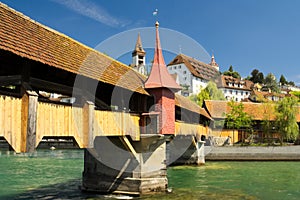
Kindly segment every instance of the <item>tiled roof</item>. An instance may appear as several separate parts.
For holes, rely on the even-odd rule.
[[[178,54],[168,65],[168,66],[178,64],[185,64],[186,66],[192,74],[196,77],[198,77],[206,80],[210,80],[216,78],[220,74],[218,70],[214,67],[210,65],[190,57],[183,54]]]
[[[250,102],[242,102],[244,106],[244,111],[249,114],[252,118],[254,120],[262,120],[266,119],[266,117],[271,120],[275,119],[274,109],[275,104],[254,103]],[[205,106],[208,112],[213,119],[223,119],[227,116],[225,114],[230,112],[230,108],[227,101],[206,100],[205,101]],[[298,107],[297,121],[300,122],[300,107]]]
[[[234,89],[239,90],[246,90],[251,91],[253,86],[254,85],[252,81],[248,80],[243,80],[229,76],[223,75],[222,75],[216,80],[218,88]],[[231,84],[243,85],[241,87],[237,87]],[[229,85],[230,84],[232,85]]]
[[[129,67],[101,53],[78,42],[67,36],[41,24],[18,12],[10,8],[4,4],[0,3],[0,49],[8,51],[20,56],[46,64],[50,66],[78,74],[106,83],[114,85],[143,94],[148,94],[143,88],[143,84],[146,78],[142,75],[136,72]]]
[[[186,97],[183,96],[178,94],[175,94],[175,102],[176,106],[186,109],[199,114],[207,118],[207,119],[211,119],[210,115],[208,114],[206,110],[202,108],[192,101]]]

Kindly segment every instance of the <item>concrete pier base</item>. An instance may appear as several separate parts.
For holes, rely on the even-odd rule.
[[[130,137],[96,137],[94,144],[94,148],[86,149],[84,157],[84,167],[82,187],[83,191],[89,191],[103,193],[115,193],[137,195],[160,192],[165,192],[168,185],[166,169],[166,157],[165,153],[166,147],[164,136],[160,135],[141,135],[140,141],[134,141],[130,140]]]
[[[167,165],[196,165],[194,164],[199,165],[205,164],[204,145],[205,141],[197,141],[197,139],[192,135],[177,135],[167,143]]]

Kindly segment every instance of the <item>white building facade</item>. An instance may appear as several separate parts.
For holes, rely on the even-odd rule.
[[[203,89],[206,87],[208,82],[215,77],[216,77],[220,74],[219,71],[218,65],[214,61],[214,57],[212,57],[212,62],[209,64],[204,63],[195,59],[182,54],[178,54],[167,66],[167,68],[170,74],[177,74],[179,83],[182,87],[183,89],[179,92],[184,96],[188,96],[193,94],[197,94]],[[211,63],[215,63],[215,64],[211,65]]]
[[[228,101],[233,100],[239,102],[248,99],[251,93],[253,85],[254,85],[253,82],[252,82],[248,80],[243,80],[229,76],[222,75],[217,82],[217,87],[223,92],[224,96]]]

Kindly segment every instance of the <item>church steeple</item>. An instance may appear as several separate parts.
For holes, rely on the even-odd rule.
[[[162,52],[160,41],[159,32],[158,27],[159,29],[159,24],[157,21],[155,25],[156,29],[156,36],[155,49],[153,63],[151,71],[149,76],[146,82],[145,83],[145,87],[146,89],[153,88],[167,88],[176,91],[180,90],[181,88],[172,77],[167,70],[167,69]]]
[[[219,67],[215,60],[214,54],[212,54],[211,60],[212,61],[208,64],[214,67],[218,70],[219,70]]]
[[[132,52],[133,56],[135,54],[145,54],[145,52],[142,46],[141,37],[139,32],[138,35],[134,51]]]
[[[138,33],[138,35],[135,47],[133,52],[132,53],[132,62],[131,66],[137,71],[145,75],[146,75],[146,62],[145,57],[146,53],[143,48],[142,45],[140,33]]]

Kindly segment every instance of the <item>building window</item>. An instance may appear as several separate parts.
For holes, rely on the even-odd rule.
[[[174,71],[176,68],[176,66],[174,66]]]
[[[181,69],[181,65],[179,65],[178,68]]]
[[[183,71],[183,74],[186,74],[186,71]]]
[[[236,95],[238,95],[238,91],[236,91]]]

